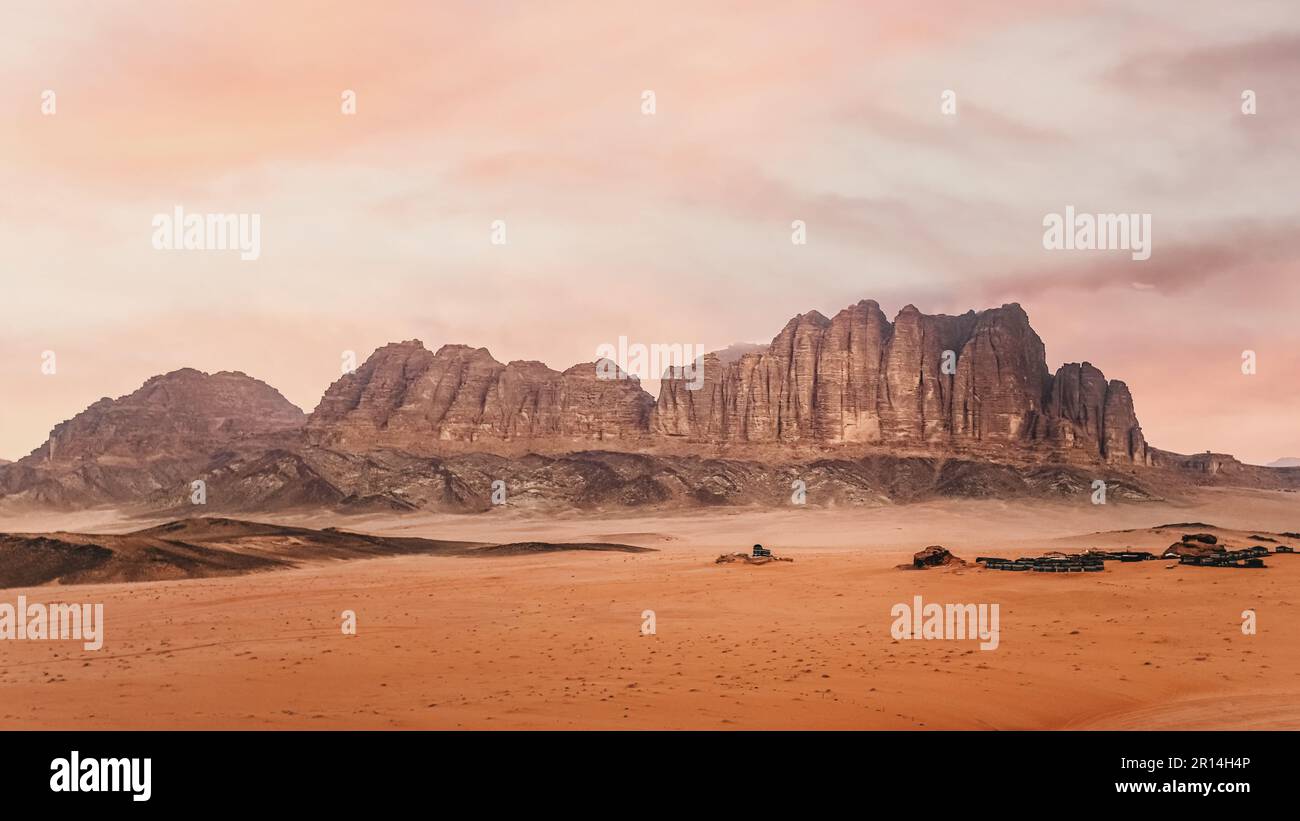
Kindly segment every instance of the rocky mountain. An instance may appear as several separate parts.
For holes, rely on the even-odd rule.
[[[1149,455],[1126,385],[1107,379],[1089,363],[1063,365],[1054,376],[1048,370],[1044,346],[1018,304],[960,316],[926,315],[907,305],[891,323],[874,301],[863,301],[828,319],[816,311],[794,317],[768,346],[735,346],[705,357],[702,388],[691,373],[667,373],[656,401],[625,373],[601,379],[597,363],[577,365],[562,373],[535,362],[498,363],[486,350],[448,344],[432,354],[417,341],[387,345],[329,388],[307,425],[307,440],[315,445],[356,452],[389,447],[427,456],[473,451],[509,454],[566,452],[599,443],[612,449],[681,452],[681,444],[729,455],[757,445],[813,449],[848,444],[1011,458],[1034,452],[1067,460],[1146,464]]]
[[[654,399],[641,388],[638,380],[612,367],[618,378],[598,378],[597,363],[586,363],[559,373],[536,361],[497,362],[486,349],[447,344],[434,353],[415,340],[387,345],[370,356],[363,365],[330,386],[308,422],[306,436],[312,444],[353,452],[390,448],[423,454],[482,448],[494,451],[507,443],[565,445],[581,448],[645,435]]]
[[[279,440],[295,441],[306,422],[305,414],[273,388],[240,372],[208,374],[192,369],[182,369],[150,379],[134,393],[115,399],[103,398],[69,420],[55,426],[46,442],[25,458],[0,468],[0,494],[39,503],[139,500],[162,488],[189,482],[217,453]]]
[[[851,443],[1007,456],[1029,451],[1052,452],[1065,459],[1146,465],[1148,453],[1128,389],[1121,381],[1109,381],[1089,363],[1063,365],[1054,376],[1047,369],[1045,347],[1018,304],[954,317],[922,314],[910,304],[890,323],[875,301],[862,301],[828,319],[816,311],[793,318],[765,351],[749,353],[730,363],[706,355],[703,388],[691,391],[689,374],[673,374],[664,382],[650,423],[655,434],[703,443],[763,443],[825,445]]]
[[[1283,457],[1269,463],[1266,467],[1281,468],[1300,467],[1300,457]]]
[[[76,507],[107,503],[162,511],[186,508],[193,480],[205,481],[210,509],[241,511],[322,508],[353,511],[428,509],[470,511],[489,509],[493,483],[501,481],[513,506],[620,507],[788,503],[794,487],[803,487],[812,505],[883,503],[943,496],[1080,495],[1099,477],[1110,486],[1110,498],[1148,499],[1174,484],[1236,483],[1284,489],[1300,488],[1300,469],[1251,467],[1219,454],[1183,456],[1147,447],[1128,387],[1084,361],[1049,370],[1044,345],[1018,304],[957,316],[927,315],[908,305],[891,321],[868,299],[828,317],[814,311],[792,318],[769,345],[739,345],[704,357],[702,384],[685,372],[666,372],[657,400],[609,361],[579,364],[560,372],[534,361],[498,362],[486,349],[447,344],[433,353],[415,340],[386,345],[329,387],[309,418],[268,385],[240,373],[207,374],[187,369],[154,378],[128,397],[101,400],[53,430],[47,442],[18,463],[0,466],[0,504]]]

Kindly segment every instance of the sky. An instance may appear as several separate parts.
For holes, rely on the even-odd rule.
[[[1292,0],[1085,2],[1041,0],[673,3],[346,2],[100,3],[12,0],[0,7],[0,458],[18,459],[43,442],[52,426],[102,397],[128,394],[153,375],[184,367],[243,371],[273,385],[308,412],[340,372],[342,357],[406,339],[487,347],[498,360],[538,359],[561,371],[619,340],[706,345],[770,340],[793,315],[875,298],[890,317],[909,302],[926,313],[957,313],[1019,301],[1046,344],[1049,368],[1084,359],[1129,384],[1148,441],[1164,450],[1229,452],[1257,464],[1300,454],[1300,263],[1300,11]],[[1135,261],[1127,250],[1046,250],[1043,219],[1070,206],[1082,213],[1151,214],[1151,258]],[[180,206],[188,213],[258,214],[261,252],[155,249],[153,219]],[[791,242],[794,220],[806,225],[806,243]],[[1242,373],[1243,351],[1254,351],[1255,373]],[[1255,114],[1243,113],[1243,91],[1254,92]],[[355,93],[355,113],[344,113],[344,92]]]

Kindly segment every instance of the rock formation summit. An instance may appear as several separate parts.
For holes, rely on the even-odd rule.
[[[793,317],[768,345],[740,344],[702,357],[703,375],[666,371],[657,399],[609,361],[586,362],[558,372],[537,361],[498,362],[486,349],[449,343],[432,352],[417,340],[387,344],[330,386],[311,415],[305,415],[270,386],[241,373],[180,370],[152,378],[129,396],[100,400],[53,430],[45,443],[16,463],[0,464],[0,503],[75,508],[104,503],[168,511],[184,506],[192,481],[205,481],[211,503],[232,511],[329,506],[349,510],[486,509],[489,486],[506,479],[514,504],[554,502],[572,506],[777,503],[789,495],[791,470],[817,487],[817,498],[842,503],[913,500],[935,495],[1076,494],[1104,475],[1121,498],[1151,498],[1143,478],[1162,472],[1185,482],[1300,489],[1300,468],[1254,468],[1223,454],[1176,455],[1147,446],[1128,387],[1085,361],[1049,369],[1044,344],[1017,303],[957,316],[927,315],[908,304],[891,322],[874,301],[864,300],[828,318],[815,311]]]
[[[764,352],[750,353],[728,364],[706,355],[703,389],[692,391],[687,378],[665,380],[651,422],[653,434],[698,442],[809,445],[868,444],[914,450],[1000,453],[1033,450],[1058,451],[1063,458],[1146,464],[1149,456],[1128,389],[1121,381],[1109,381],[1089,363],[1063,365],[1053,376],[1048,370],[1044,345],[1018,304],[959,316],[925,315],[909,304],[890,323],[876,302],[867,300],[838,312],[831,320],[816,312],[795,316]]]
[[[890,323],[875,301],[862,301],[828,319],[816,311],[794,317],[769,345],[732,357],[705,355],[703,386],[685,374],[667,372],[657,401],[626,373],[615,379],[597,378],[595,363],[577,365],[561,373],[536,362],[499,363],[484,349],[450,344],[431,354],[418,340],[391,344],[377,351],[356,371],[329,387],[306,427],[312,444],[354,452],[386,447],[428,455],[473,451],[513,454],[533,451],[553,453],[588,447],[653,452],[685,445],[739,455],[766,446],[809,449],[856,445],[936,452],[967,452],[1006,456],[1028,451],[1055,452],[1068,461],[1097,460],[1123,464],[1147,464],[1149,456],[1128,389],[1087,363],[1062,365],[1054,375],[1048,370],[1044,345],[1017,304],[954,316],[922,314],[910,304]]]

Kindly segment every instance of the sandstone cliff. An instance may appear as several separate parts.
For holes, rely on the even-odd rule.
[[[435,453],[480,445],[489,450],[502,443],[572,443],[579,447],[645,435],[653,400],[634,377],[603,379],[597,377],[597,363],[579,364],[559,373],[536,361],[515,361],[505,365],[495,360],[486,349],[448,344],[432,354],[418,340],[391,344],[379,349],[356,371],[342,377],[328,388],[306,427],[310,443],[352,451],[391,448],[416,453]]]
[[[827,319],[815,312],[794,317],[764,352],[750,353],[731,363],[706,355],[703,388],[690,391],[688,378],[672,373],[665,379],[650,423],[653,434],[709,444],[751,444],[774,443],[817,445],[863,443],[912,449],[979,451],[1009,454],[1023,450],[1059,451],[1063,458],[1146,464],[1149,457],[1126,385],[1107,381],[1091,364],[1063,366],[1054,378],[1048,371],[1044,346],[1018,304],[954,317],[925,315],[909,304],[890,323],[874,301],[863,301]]]
[[[1099,475],[1141,499],[1148,466],[1178,482],[1235,482],[1264,487],[1300,488],[1300,470],[1253,468],[1217,455],[1183,457],[1147,447],[1128,388],[1084,361],[1048,370],[1044,345],[1018,304],[955,316],[925,315],[909,304],[891,322],[874,301],[862,301],[828,318],[814,311],[796,316],[766,345],[738,345],[704,357],[703,384],[692,391],[693,374],[666,373],[657,400],[609,362],[583,363],[560,372],[534,361],[497,362],[486,349],[447,344],[433,353],[416,340],[386,345],[329,387],[309,418],[267,385],[239,373],[206,374],[187,369],[154,378],[129,396],[99,401],[53,430],[47,442],[19,463],[0,465],[0,502],[71,507],[108,503],[171,509],[188,504],[190,481],[204,479],[215,509],[483,509],[493,479],[506,479],[514,504],[568,504],[577,506],[766,503],[787,497],[794,476],[823,498],[850,503],[909,500],[935,495],[1079,494]]]

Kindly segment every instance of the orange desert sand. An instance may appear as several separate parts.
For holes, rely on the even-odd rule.
[[[475,541],[618,542],[655,548],[651,553],[576,553],[491,557],[411,556],[321,563],[240,577],[0,590],[0,601],[104,602],[104,649],[85,652],[79,642],[0,641],[0,726],[7,728],[473,728],[961,729],[1114,728],[1300,728],[1300,643],[1295,632],[1300,598],[1300,556],[1269,556],[1265,570],[1186,567],[1167,560],[1107,565],[1104,574],[1009,573],[976,569],[895,570],[925,545],[942,544],[969,562],[979,555],[1019,556],[1088,548],[1162,550],[1192,528],[1149,529],[1162,523],[1209,522],[1228,544],[1245,547],[1251,534],[1300,530],[1296,494],[1260,491],[1205,491],[1189,503],[1078,505],[960,501],[860,509],[720,510],[694,514],[549,518],[508,511],[463,516],[245,517],[318,528],[334,525],[368,533]],[[1001,614],[1001,645],[985,653],[976,641],[894,641],[890,608],[917,595],[938,603],[997,603]],[[0,521],[0,531],[125,532],[152,524],[97,515]],[[759,541],[794,563],[716,565],[718,554],[745,550]],[[1242,610],[1258,612],[1258,635],[1242,634]],[[357,635],[340,630],[343,610],[356,611]],[[644,610],[655,611],[656,634],[641,634]]]

